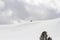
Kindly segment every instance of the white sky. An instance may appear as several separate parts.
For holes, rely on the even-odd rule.
[[[16,23],[18,21],[22,22],[19,20],[31,20],[29,19],[36,20],[44,20],[51,19],[60,18],[60,4],[59,6],[60,2],[59,0],[0,0],[0,24],[8,24],[13,23],[16,19]]]

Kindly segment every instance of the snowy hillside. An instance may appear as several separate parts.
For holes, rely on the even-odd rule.
[[[52,37],[53,40],[60,40],[59,36],[60,38],[60,30],[59,32],[60,28],[59,25],[60,27],[60,18],[57,19],[49,20],[44,20],[46,21],[42,20],[44,21],[38,21],[28,22],[16,24],[8,25],[0,25],[0,40],[39,40],[39,38],[41,34],[43,31],[47,31],[48,35]]]

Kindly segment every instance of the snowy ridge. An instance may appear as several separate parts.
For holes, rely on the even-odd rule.
[[[60,33],[59,31],[60,27],[59,29],[60,24],[59,26],[60,20],[60,18],[51,20],[40,21],[36,21],[23,23],[17,24],[13,25],[15,24],[11,25],[6,25],[2,27],[2,25],[0,25],[0,40],[39,40],[39,38],[41,34],[41,32],[46,31],[47,31],[48,35],[52,37],[53,40],[59,40],[60,38],[59,39],[60,35],[59,37]]]

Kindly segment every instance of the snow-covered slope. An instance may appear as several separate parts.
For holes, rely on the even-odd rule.
[[[52,37],[53,40],[60,40],[60,26],[59,28],[60,24],[60,18],[56,19],[50,20],[44,20],[46,21],[42,20],[44,21],[39,21],[27,22],[18,24],[8,25],[0,25],[0,40],[39,40],[39,38],[41,34],[43,31],[47,31],[48,35]]]

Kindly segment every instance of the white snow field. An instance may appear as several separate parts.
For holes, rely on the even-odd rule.
[[[53,40],[60,40],[60,18],[56,19],[50,20],[43,20],[39,21],[39,20],[31,22],[27,22],[23,23],[25,22],[16,24],[6,25],[0,25],[0,40],[39,40],[39,38],[41,34],[43,31],[47,31],[48,35],[48,36],[52,37]]]

